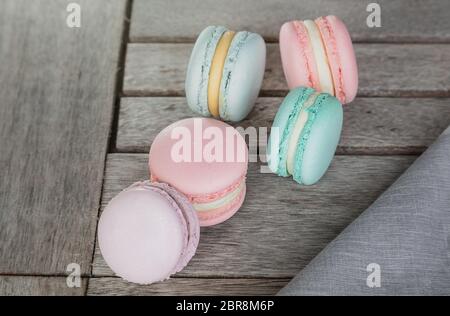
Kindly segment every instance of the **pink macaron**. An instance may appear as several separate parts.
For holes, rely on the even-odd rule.
[[[199,220],[201,226],[211,226],[222,222],[228,219],[236,213],[242,205],[246,194],[246,177],[248,161],[248,150],[244,138],[232,126],[220,121],[208,118],[189,118],[174,123],[165,128],[157,135],[152,144],[149,155],[149,167],[152,181],[166,183],[170,185],[185,195],[196,209]]]
[[[326,92],[337,97],[343,104],[351,102],[356,97],[358,86],[358,73],[355,55],[351,39],[345,24],[335,16],[320,17],[315,20],[293,21],[287,22],[281,27],[279,41],[283,68],[288,85],[290,89],[302,86],[310,87],[322,92]]]
[[[103,212],[99,221],[98,230],[98,240],[101,253],[109,267],[119,276],[128,281],[141,284],[148,284],[164,280],[183,269],[194,255],[199,241],[200,229],[196,213],[192,205],[185,196],[166,184],[145,181],[136,183],[123,191],[111,200]]]

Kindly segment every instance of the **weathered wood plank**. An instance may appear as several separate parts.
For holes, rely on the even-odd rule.
[[[87,284],[86,279],[81,279],[81,287],[68,288],[65,277],[50,277],[28,276],[0,276],[0,296],[79,296],[85,294]]]
[[[125,0],[76,1],[82,7],[81,28],[69,28],[66,24],[66,6],[71,1],[41,1],[10,0],[2,2],[0,13],[0,59],[2,63],[0,74],[0,149],[0,272],[4,274],[30,274],[49,275],[65,273],[66,266],[73,262],[80,264],[82,274],[89,274],[94,242],[95,228],[100,197],[104,163],[112,117],[117,67],[124,20]]]
[[[359,69],[359,96],[450,96],[450,73],[447,68],[450,63],[450,45],[438,44],[417,45],[413,44],[356,44],[355,48]],[[184,96],[185,73],[193,44],[129,44],[126,59],[124,83],[123,91],[125,95],[134,96],[154,96],[158,95],[171,96]],[[288,92],[282,68],[278,44],[268,44],[265,76],[263,81],[261,95],[266,96],[283,96]]]
[[[380,98],[358,98],[351,104],[344,107],[344,126],[340,143],[338,149],[338,153],[355,154],[404,154],[419,153],[432,143],[445,128],[450,125],[450,99],[440,99]],[[116,143],[116,149],[120,152],[148,152],[151,144],[158,132],[171,123],[184,118],[196,116],[187,106],[185,99],[181,97],[153,97],[147,98],[137,97],[121,98],[121,105]],[[270,127],[276,112],[282,101],[279,97],[258,98],[256,106],[247,119],[233,125],[245,128],[252,126],[256,128],[263,127]],[[251,148],[255,154],[257,149]]]
[[[202,278],[198,279],[194,278],[173,278],[162,282],[149,285],[139,285],[126,282],[119,278],[102,277],[100,278],[91,278],[89,284],[87,294],[92,296],[97,295],[130,295],[134,296],[141,295],[152,295],[165,296],[169,295],[210,296],[235,296],[239,295],[252,296],[257,296],[274,295],[284,286],[288,283],[289,279],[218,279]]]
[[[245,1],[237,0],[224,1],[216,0],[193,0],[189,1],[181,0],[170,1],[160,0],[147,1],[143,0],[134,0],[131,30],[131,41],[193,41],[201,30],[208,25],[224,25],[237,30],[248,30],[262,34],[268,41],[277,41],[280,27],[286,21],[294,19],[312,19],[318,16],[332,14],[339,16],[345,21],[354,40],[359,41],[395,42],[400,41],[416,42],[443,41],[450,42],[450,22],[447,15],[450,10],[450,3],[446,0],[423,0],[419,1],[403,0],[379,0],[375,2],[381,5],[381,20],[382,24],[380,28],[368,28],[366,21],[369,14],[366,10],[368,4],[374,1],[348,0],[318,0],[314,1],[302,0],[286,0],[282,1],[264,0],[249,0]]]
[[[309,187],[298,186],[293,180],[269,174],[262,174],[258,163],[250,163],[247,181],[247,196],[243,207],[233,218],[217,226],[202,229],[200,244],[196,255],[187,267],[177,276],[200,277],[265,277],[278,278],[291,277],[302,268],[345,227],[365,209],[411,164],[415,157],[411,156],[337,156],[324,178],[316,185]],[[103,208],[114,195],[135,181],[148,178],[147,155],[143,154],[108,154],[102,202]],[[113,272],[107,267],[97,246],[94,258],[93,274],[97,276],[113,276]]]

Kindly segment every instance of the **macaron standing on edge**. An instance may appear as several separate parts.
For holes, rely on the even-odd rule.
[[[342,106],[336,98],[326,93],[320,93],[310,88],[300,87],[291,90],[282,103],[275,117],[268,143],[268,151],[267,156],[269,167],[274,173],[284,177],[293,176],[294,180],[300,184],[309,185],[316,183],[325,173],[331,162],[338,144],[341,132],[343,120],[343,113]]]
[[[121,192],[111,200],[101,215],[98,226],[98,240],[101,253],[109,267],[119,276],[128,281],[141,284],[148,284],[164,280],[185,267],[196,252],[200,233],[198,219],[194,210],[187,198],[166,184],[145,182],[136,183]]]
[[[194,112],[206,117],[211,116],[227,121],[239,121],[245,118],[253,107],[261,86],[265,70],[266,48],[263,38],[258,34],[245,31],[236,32],[230,31],[221,26],[208,26],[199,35],[192,51],[187,70],[185,85],[187,103]]]
[[[209,226],[218,224],[228,219],[236,213],[244,202],[246,191],[246,179],[248,160],[248,150],[244,139],[237,130],[225,123],[211,118],[189,118],[173,123],[161,131],[155,138],[152,144],[149,155],[149,167],[152,181],[167,183],[185,195],[193,205],[199,218],[200,226]]]
[[[286,22],[281,28],[279,38],[279,43],[283,69],[289,88],[292,89],[301,86],[311,87],[321,92],[326,92],[337,97],[342,104],[350,103],[355,98],[358,87],[358,73],[356,59],[351,39],[345,24],[338,17],[330,15],[325,17],[320,17],[315,20],[295,21]]]

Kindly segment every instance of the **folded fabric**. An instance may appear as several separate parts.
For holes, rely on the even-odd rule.
[[[277,294],[282,295],[450,295],[450,126],[427,151],[385,192],[314,259],[284,288]]]

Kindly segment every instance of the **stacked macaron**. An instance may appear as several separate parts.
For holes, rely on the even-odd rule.
[[[231,126],[223,122],[208,118],[192,118],[179,121],[168,126],[157,135],[151,147],[149,157],[150,181],[136,183],[113,198],[103,212],[99,222],[98,235],[99,247],[106,262],[117,275],[129,281],[142,284],[148,284],[166,279],[186,266],[196,251],[199,239],[199,227],[218,224],[228,219],[236,213],[244,202],[246,191],[246,178],[248,159],[248,150],[244,138]]]
[[[260,35],[245,31],[237,32],[231,31],[221,26],[209,26],[202,31],[195,44],[188,65],[185,86],[187,103],[193,111],[203,116],[211,116],[227,121],[239,121],[245,118],[252,109],[259,92],[264,74],[266,54],[265,42]]]
[[[149,167],[152,181],[167,183],[185,195],[193,205],[197,212],[201,226],[210,226],[223,222],[232,216],[241,206],[244,200],[246,191],[246,178],[248,159],[248,150],[244,138],[231,126],[223,122],[208,118],[192,118],[179,121],[168,126],[159,133],[154,140],[150,150],[149,159]]]
[[[344,23],[335,16],[318,17],[316,20],[294,21],[287,22],[281,27],[279,40],[282,63],[287,82],[290,89],[301,86],[310,87],[322,92],[328,93],[337,97],[341,103],[345,104],[350,102],[355,98],[358,85],[358,74],[356,61],[351,39]]]

